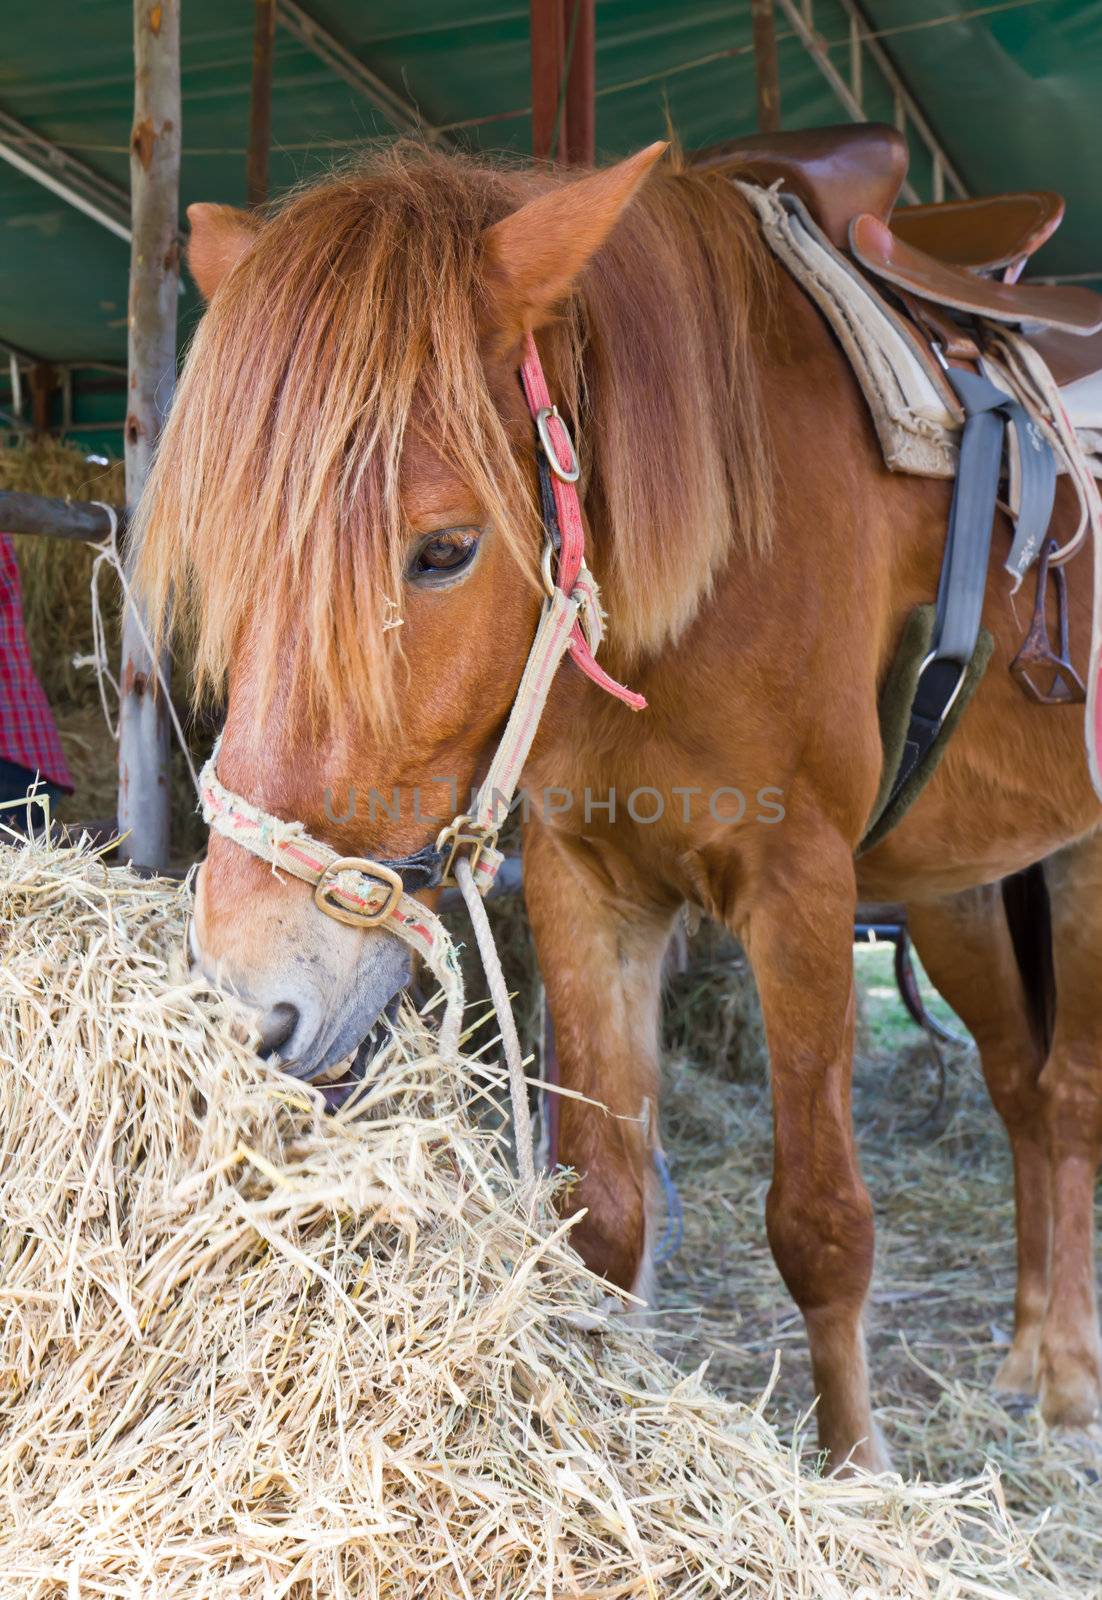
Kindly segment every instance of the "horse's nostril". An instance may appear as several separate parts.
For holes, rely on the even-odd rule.
[[[262,1056],[267,1057],[280,1051],[291,1038],[300,1019],[299,1009],[291,1003],[277,1003],[268,1010],[261,1019],[259,1031],[259,1049]]]

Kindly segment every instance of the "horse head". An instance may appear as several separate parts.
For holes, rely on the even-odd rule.
[[[225,206],[192,206],[189,264],[206,303],[139,520],[139,579],[157,617],[172,603],[193,634],[199,687],[225,686],[226,713],[217,766],[221,782],[270,816],[297,822],[345,856],[399,859],[431,843],[483,771],[511,706],[540,614],[540,521],[532,421],[516,376],[525,338],[549,323],[665,147],[656,145],[625,162],[570,182],[511,176],[444,158],[395,156],[367,174],[334,179],[300,195],[267,221]],[[409,949],[384,927],[351,927],[319,913],[311,890],[214,832],[196,886],[191,955],[209,976],[257,1009],[261,1045],[298,1077],[313,1078],[354,1052],[411,977]],[[553,371],[571,405],[579,398],[567,327]]]

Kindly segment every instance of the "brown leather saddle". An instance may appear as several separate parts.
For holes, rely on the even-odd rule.
[[[900,721],[903,757],[886,772],[884,793],[865,842],[869,844],[897,822],[933,769],[960,708],[961,685],[974,686],[986,663],[980,617],[1003,437],[981,415],[995,395],[978,365],[985,321],[1013,325],[1037,348],[1060,385],[1102,370],[1102,297],[1087,288],[1019,282],[1023,267],[1063,220],[1064,201],[1047,190],[896,208],[910,161],[907,142],[895,128],[866,123],[743,138],[694,154],[693,167],[779,190],[798,199],[833,247],[851,260],[908,319],[920,350],[964,405],[960,460],[934,630],[943,641],[955,601],[954,584],[967,591],[960,607],[962,649],[920,647],[917,685],[909,682]],[[1064,703],[1086,697],[1068,654],[1066,581],[1055,545],[1043,542],[1033,620],[1025,644],[1010,668],[1025,691],[1041,703]],[[1050,638],[1046,605],[1050,565],[1055,579],[1058,644]],[[953,538],[958,524],[970,525],[971,553],[962,556]],[[1035,518],[1044,533],[1056,469],[1051,468],[1046,510]],[[971,495],[971,510],[958,518],[958,502]],[[976,482],[986,474],[986,488],[976,497]]]
[[[912,311],[926,310],[927,331],[932,333],[939,309],[965,317],[980,316],[1029,328],[1058,353],[1054,372],[1062,384],[1102,368],[1102,297],[1084,287],[1019,283],[1018,278],[1027,260],[1053,234],[1064,214],[1063,198],[1048,191],[1003,195],[896,208],[910,159],[906,141],[896,129],[884,124],[864,123],[793,132],[755,135],[706,149],[692,157],[694,166],[769,186],[777,183],[798,197],[835,248],[852,257],[868,274],[894,289]],[[942,318],[941,331],[952,337]]]

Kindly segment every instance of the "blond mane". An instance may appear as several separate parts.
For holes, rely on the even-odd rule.
[[[312,704],[384,721],[391,713],[399,635],[385,629],[389,601],[399,599],[408,538],[399,487],[403,445],[415,411],[436,446],[464,475],[525,569],[539,547],[534,472],[516,453],[489,392],[480,352],[481,238],[486,228],[554,180],[544,172],[510,169],[401,144],[286,201],[215,296],[195,335],[147,492],[135,519],[139,581],[154,617],[164,619],[170,602],[191,639],[198,688],[218,690],[245,631],[266,691],[286,668],[308,685]],[[728,553],[768,543],[771,502],[769,463],[759,411],[753,331],[762,318],[768,272],[748,210],[721,179],[682,172],[676,163],[652,177],[582,277],[546,343],[561,409],[573,418],[581,442],[597,569],[610,615],[617,662],[628,664],[677,637],[694,615]]]

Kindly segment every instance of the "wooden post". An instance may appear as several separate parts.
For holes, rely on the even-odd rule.
[[[46,434],[51,429],[52,399],[59,383],[58,373],[53,366],[45,362],[35,362],[30,371],[29,380],[32,408],[32,427],[36,433]]]
[[[179,0],[134,0],[135,106],[131,145],[131,199],[132,239],[128,317],[128,413],[124,430],[127,503],[135,506],[143,491],[155,446],[174,389],[179,271],[179,173],[181,138]],[[154,667],[143,638],[144,620],[129,606],[125,609],[122,633],[118,817],[120,830],[129,834],[120,850],[128,860],[147,868],[163,868],[168,861],[170,804],[169,725],[164,695],[156,692]],[[170,664],[165,657],[160,664],[166,681]]]
[[[779,76],[774,14],[774,0],[751,0],[752,29],[757,91],[757,124],[760,132],[775,132],[781,127],[781,110]]]
[[[251,207],[260,207],[267,201],[270,144],[274,38],[276,15],[275,0],[255,0],[255,21],[250,110],[250,126],[247,165],[247,204]]]

